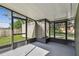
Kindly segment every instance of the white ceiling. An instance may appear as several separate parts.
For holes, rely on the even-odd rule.
[[[75,16],[77,8],[77,4],[72,4],[72,11],[71,8],[71,4],[67,3],[60,3],[62,4],[58,3],[35,3],[37,4],[33,3],[28,4],[30,3],[14,3],[16,4],[12,3],[8,3],[6,4],[0,4],[2,5],[16,11],[22,14],[32,18],[36,20],[46,18],[50,20],[50,21],[58,18],[67,18],[72,16],[73,18]]]

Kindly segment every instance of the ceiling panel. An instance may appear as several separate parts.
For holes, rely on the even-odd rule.
[[[50,21],[53,20],[57,19],[58,18],[67,18],[72,16],[73,18],[75,16],[77,7],[77,4],[72,4],[72,8],[71,9],[71,4],[67,3],[60,3],[62,4],[58,3],[35,3],[37,4],[31,3],[9,3],[5,4],[0,4],[2,5],[16,11],[22,14],[32,18],[36,20],[46,18],[50,20]],[[72,15],[71,16],[71,14],[72,14]]]

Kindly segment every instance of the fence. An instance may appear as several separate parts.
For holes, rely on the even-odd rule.
[[[0,37],[11,36],[12,32],[13,31],[9,28],[0,28]],[[14,29],[14,33],[18,33],[22,32],[21,29]]]

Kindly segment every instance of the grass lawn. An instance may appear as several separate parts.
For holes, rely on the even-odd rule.
[[[59,36],[63,36],[62,37],[61,39],[65,37],[65,33],[61,32],[55,32],[55,35],[59,37]],[[67,36],[69,40],[74,40],[74,34],[70,33],[68,33]],[[50,34],[53,38],[54,35],[54,32],[52,30]]]
[[[5,46],[3,45],[11,44],[12,40],[11,42],[11,37],[0,37],[0,46]],[[25,40],[25,37],[22,37],[22,35],[14,35],[14,42],[17,42]],[[68,33],[68,39],[73,40],[74,40],[74,34]],[[64,38],[64,33],[56,33],[56,36],[63,36]],[[53,34],[54,33],[50,34],[53,35]]]
[[[12,40],[11,42],[11,37],[0,37],[0,46],[7,45],[7,44],[11,44]],[[14,42],[22,41],[25,40],[24,36],[23,38],[22,35],[14,35]]]

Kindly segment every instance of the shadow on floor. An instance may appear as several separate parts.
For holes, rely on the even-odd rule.
[[[47,56],[75,56],[75,48],[71,46],[68,46],[66,45],[53,42],[50,42],[46,44],[38,42],[33,42],[35,43],[31,43],[33,44],[44,49],[48,50],[50,53],[47,54]]]

